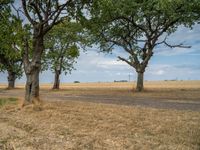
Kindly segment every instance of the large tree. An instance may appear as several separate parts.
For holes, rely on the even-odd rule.
[[[0,31],[1,29],[0,36],[0,71],[5,72],[3,71],[7,71],[8,75],[8,88],[10,89],[15,87],[15,82],[16,78],[20,78],[21,77],[23,72],[22,69],[22,65],[21,52],[16,46],[19,41],[20,38],[19,33],[20,33],[19,30],[21,23],[21,22],[17,17],[12,15],[11,10],[11,6],[12,2],[10,1],[3,1],[0,6]]]
[[[55,75],[54,83],[53,85],[53,89],[59,89],[60,81],[60,76],[63,71],[66,74],[71,72],[74,68],[73,66],[76,61],[76,59],[79,55],[79,51],[81,42],[83,42],[82,34],[82,27],[79,23],[73,22],[64,21],[64,22],[56,26],[46,35],[45,39],[46,39],[45,43],[46,53],[44,59],[44,67],[47,66],[46,68],[50,68],[50,69]]]
[[[162,44],[166,46],[171,48],[178,47],[189,47],[179,43],[169,43],[168,39],[171,34],[175,32],[180,25],[191,28],[199,18],[199,0],[116,0],[95,0],[91,9],[90,22],[89,20],[88,26],[93,36],[94,42],[100,45],[100,49],[107,52],[119,47],[127,54],[127,57],[118,56],[119,60],[126,62],[128,64],[135,69],[138,74],[137,80],[137,84],[136,91],[143,91],[143,78],[145,70],[150,60],[154,53],[155,48]],[[184,39],[180,39],[180,43],[181,41]]]
[[[45,50],[44,45],[44,36],[56,25],[63,21],[63,19],[68,20],[75,19],[74,16],[76,16],[81,13],[80,9],[76,9],[79,8],[83,8],[84,4],[86,1],[85,0],[81,1],[69,0],[62,1],[56,0],[21,0],[22,4],[23,12],[25,15],[31,26],[32,31],[32,36],[30,40],[32,41],[31,46],[28,41],[30,41],[26,37],[23,38],[24,46],[24,54],[23,58],[24,68],[27,80],[26,82],[26,86],[25,101],[28,102],[32,102],[36,101],[40,102],[39,95],[39,73],[41,69],[41,58],[44,51]]]

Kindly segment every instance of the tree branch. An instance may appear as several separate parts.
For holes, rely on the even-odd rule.
[[[27,10],[27,7],[26,0],[20,0],[22,1],[22,5],[24,12],[25,15],[28,19],[33,26],[35,23],[34,21],[30,16]]]
[[[118,59],[125,62],[131,66],[135,68],[137,68],[137,64],[133,62],[129,61],[126,59],[120,56],[118,56]]]
[[[173,45],[169,44],[165,41],[164,40],[164,44],[169,47],[172,48],[178,47],[181,48],[191,48],[191,46],[182,45],[184,44],[182,43],[177,45]]]
[[[111,22],[114,21],[122,19],[122,20],[126,20],[126,21],[131,23],[134,27],[138,28],[147,34],[148,34],[144,27],[143,27],[135,22],[134,21],[133,19],[128,18],[124,16],[118,16],[113,18],[112,17]]]
[[[161,36],[164,32],[166,32],[168,28],[172,26],[179,21],[180,18],[176,18],[176,19],[170,22],[170,20],[168,23],[166,19],[165,22],[166,20],[165,24],[166,23],[163,28],[157,36],[157,38]]]
[[[37,5],[38,5],[38,0],[36,0],[36,4],[33,2],[30,3],[31,6],[33,6],[34,9],[41,23],[43,21],[43,17],[41,16],[41,13]],[[37,4],[37,5],[36,4]],[[39,4],[40,5],[40,4]]]
[[[156,45],[164,44],[169,47],[172,48],[178,47],[181,48],[191,48],[191,46],[182,45],[184,44],[182,43],[176,45],[172,45],[170,44],[165,40],[167,40],[167,36],[166,36],[163,41],[155,44]]]
[[[20,9],[17,9],[13,4],[12,2],[11,4],[12,8],[16,11],[18,19],[20,18],[20,17],[19,13]]]
[[[135,67],[132,63],[124,58],[123,58],[119,56],[118,55],[118,59],[125,62],[130,65],[130,66]]]
[[[30,62],[29,61],[29,47],[28,40],[25,36],[23,40],[24,40],[24,52],[23,56],[24,64],[25,68]]]
[[[58,24],[63,20],[60,19],[59,21],[58,18],[63,9],[70,3],[71,3],[72,0],[68,0],[67,2],[59,6],[57,6],[57,9],[49,16],[51,17],[47,17],[47,19],[42,23],[45,24],[50,20],[53,18],[53,20],[50,25],[49,25],[44,29],[44,33],[47,33],[54,25]],[[52,17],[55,16],[54,18]]]

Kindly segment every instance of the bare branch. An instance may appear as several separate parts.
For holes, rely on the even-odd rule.
[[[51,10],[51,1],[49,0],[48,1],[46,4],[46,10],[44,10],[41,8],[44,14],[44,19],[45,21],[48,20],[49,13]],[[44,24],[45,24],[45,23],[44,22]]]
[[[54,25],[59,24],[62,20],[63,19],[58,20],[59,17],[64,8],[70,3],[72,2],[72,0],[68,0],[67,2],[59,6],[57,6],[57,9],[48,17],[47,18],[43,23],[44,24],[46,24],[49,20],[53,19],[50,25],[47,26],[44,32],[45,33],[47,33]]]
[[[118,59],[125,62],[131,66],[135,68],[137,68],[138,63],[137,62],[129,61],[126,59],[120,56],[118,56]]]
[[[31,2],[30,4],[34,9],[41,23],[43,21],[43,17],[41,16],[41,13],[37,5],[38,5],[38,1],[36,3],[37,3],[37,5],[34,2]],[[39,5],[40,5],[40,4]]]
[[[155,46],[158,45],[162,44],[166,41],[167,37],[168,36],[166,36],[163,41],[156,43]]]
[[[27,7],[26,0],[22,0],[22,5],[24,12],[25,16],[27,17],[30,22],[30,23],[34,25],[36,23],[34,21],[30,16],[27,10]]]
[[[130,65],[130,66],[135,67],[135,65],[126,59],[119,56],[118,55],[118,59],[125,62]]]
[[[13,4],[12,2],[11,4],[12,8],[16,11],[18,19],[19,17],[20,19],[20,17],[19,13],[20,9],[17,9]]]
[[[38,7],[44,15],[46,11],[45,11],[45,9],[43,8],[42,2],[40,1],[40,2],[38,2]],[[47,4],[46,4],[46,7],[47,7]],[[48,3],[48,2],[47,2]]]
[[[167,36],[166,36],[163,41],[155,44],[156,45],[164,44],[169,47],[172,48],[178,47],[181,48],[191,48],[191,46],[182,45],[184,44],[182,43],[177,45],[173,45],[169,44],[166,40],[167,40]]]
[[[191,46],[189,46],[183,45],[183,43],[176,45],[172,45],[168,44],[165,40],[164,43],[164,44],[169,47],[172,48],[178,47],[181,48],[191,48]]]

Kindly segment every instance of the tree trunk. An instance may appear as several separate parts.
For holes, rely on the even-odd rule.
[[[36,101],[34,100],[39,101],[39,75],[40,69],[38,68],[34,68],[36,69],[32,70],[32,72],[28,74],[26,74],[27,79],[26,84],[25,99],[26,102],[30,103],[34,103]]]
[[[30,51],[26,50],[25,52],[24,59],[24,68],[27,80],[26,79],[25,96],[25,100],[23,104],[23,106],[27,104],[34,103],[32,104],[40,105],[41,102],[39,96],[39,75],[41,67],[41,59],[44,48],[43,41],[43,36],[34,36],[33,39],[33,53],[31,61],[29,61],[29,57],[28,52]],[[26,47],[27,49],[27,46]]]
[[[143,79],[144,73],[142,72],[138,72],[137,81],[136,91],[140,92],[143,91],[144,88],[143,83]]]
[[[59,89],[60,81],[59,76],[60,78],[60,70],[55,70],[55,75],[53,88],[51,89]]]
[[[8,78],[7,76],[8,80],[8,89],[12,89],[15,88],[15,82],[16,76],[14,72],[12,71],[8,71]]]

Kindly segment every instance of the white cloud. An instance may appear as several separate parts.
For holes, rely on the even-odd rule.
[[[186,54],[195,53],[198,55],[200,52],[200,25],[195,25],[192,30],[189,29],[182,26],[180,26],[176,32],[169,36],[170,37],[166,40],[172,45],[176,45],[182,43],[185,45],[189,46],[193,46],[190,48],[175,48],[171,49],[171,48],[164,46],[166,45],[161,45],[156,48],[155,49],[155,55],[161,55],[166,56],[179,55]],[[162,41],[164,37],[164,36],[159,40]]]
[[[166,72],[162,70],[157,70],[159,71],[155,72],[155,75],[162,75]]]
[[[188,65],[182,64],[184,65],[178,65],[174,64],[172,65],[166,64],[162,64],[156,65],[158,64],[153,64],[148,67],[145,73],[145,78],[148,80],[157,80],[174,79],[199,79],[200,70],[199,67],[191,64],[192,65]]]
[[[75,67],[78,70],[73,71],[71,75],[68,76],[68,80],[67,78],[63,76],[61,80],[62,81],[66,82],[71,81],[78,80],[82,82],[91,81],[106,81],[123,80],[123,79],[127,80],[128,78],[128,74],[134,71],[129,66],[129,65],[124,62],[116,60],[118,59],[109,54],[98,53],[94,51],[90,51],[87,53],[81,53],[81,55],[76,64]],[[133,76],[132,74],[132,78],[133,80]]]
[[[120,61],[115,60],[117,59],[114,60],[110,59],[112,60],[107,60],[97,63],[97,66],[101,68],[110,69],[114,67],[117,68],[115,67],[120,68],[127,68],[128,64],[125,64],[127,63]]]
[[[171,49],[172,48],[162,47],[155,49],[155,55],[170,56],[180,55],[184,54],[188,54],[197,52],[198,48],[199,50],[198,45],[199,45],[200,45],[200,44],[193,46],[192,48],[178,48],[178,47]],[[200,53],[200,50],[199,51]]]

